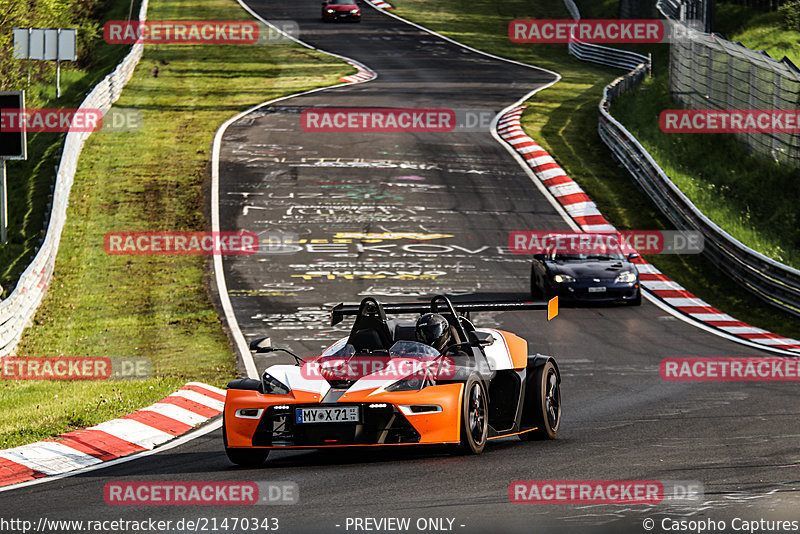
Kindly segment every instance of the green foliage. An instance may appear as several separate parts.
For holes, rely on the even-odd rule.
[[[0,91],[26,89],[28,68],[31,72],[31,86],[35,89],[28,94],[27,103],[29,107],[42,106],[45,96],[34,88],[38,86],[52,85],[55,75],[55,62],[34,61],[30,63],[13,58],[13,27],[58,28],[77,28],[79,57],[76,67],[81,68],[91,65],[90,59],[102,37],[101,27],[97,19],[98,15],[108,7],[109,0],[38,0],[34,2],[23,2],[19,0],[0,0]]]
[[[800,31],[800,0],[793,0],[785,3],[779,7],[778,11],[783,18],[785,28],[788,30]]]

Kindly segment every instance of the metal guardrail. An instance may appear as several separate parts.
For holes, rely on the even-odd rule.
[[[644,64],[630,73],[617,79],[604,89],[604,95],[599,105],[599,133],[601,138],[668,219],[679,229],[698,231],[703,234],[705,242],[703,254],[722,271],[764,301],[800,317],[800,271],[776,261],[742,244],[704,215],[677,187],[632,134],[609,114],[610,104],[622,94],[641,83],[646,74]]]
[[[704,254],[712,263],[762,300],[792,314],[800,316],[800,271],[776,261],[742,244],[708,218],[682,193],[639,142],[626,128],[610,115],[610,106],[613,101],[629,90],[639,85],[649,73],[650,65],[645,56],[640,56],[642,60],[627,74],[617,79],[605,88],[603,98],[599,105],[599,120],[598,131],[601,138],[617,158],[629,171],[637,182],[677,229],[702,232],[705,240]],[[665,17],[680,10],[680,3],[676,0],[660,0],[659,4]],[[563,0],[574,19],[580,19],[580,14],[572,0]],[[624,68],[622,64],[611,65]]]
[[[648,64],[648,69],[652,62],[649,57],[637,53],[589,43],[582,42],[574,36],[571,31],[568,46],[569,53],[582,61],[591,62],[615,68],[619,68],[629,71],[634,69],[643,62]],[[565,6],[574,20],[580,20],[581,16],[579,10],[573,0],[564,0]]]
[[[11,295],[0,303],[0,357],[10,355],[21,339],[23,329],[29,325],[51,281],[62,231],[65,223],[69,195],[81,151],[86,140],[92,132],[69,132],[66,137],[58,170],[53,194],[52,207],[46,235],[41,247],[29,266],[20,277]],[[135,68],[143,54],[143,43],[133,44],[132,49],[116,69],[93,88],[80,105],[80,109],[101,109],[104,115],[119,97],[123,88],[132,76]],[[145,21],[147,12],[148,0],[142,0],[138,20]]]

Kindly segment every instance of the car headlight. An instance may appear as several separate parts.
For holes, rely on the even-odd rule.
[[[333,14],[331,13],[335,13],[335,10],[333,9],[328,9],[327,12],[328,13]]]
[[[420,390],[426,387],[431,386],[436,384],[436,380],[428,376],[424,377],[406,378],[398,381],[385,388],[385,391],[389,392],[408,391],[413,391]]]
[[[632,283],[636,281],[636,274],[632,272],[627,271],[619,274],[614,281],[617,283]]]
[[[290,389],[280,381],[265,371],[262,375],[262,384],[265,395],[266,394],[285,395],[289,393]]]
[[[351,14],[355,14],[359,13],[359,9],[354,9],[350,11]]]
[[[569,275],[563,274],[556,274],[553,278],[553,280],[557,283],[562,283],[575,282],[575,278]]]

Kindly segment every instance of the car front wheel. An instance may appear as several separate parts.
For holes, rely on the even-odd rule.
[[[461,420],[461,443],[454,452],[462,454],[481,454],[486,446],[488,431],[488,399],[484,385],[477,374],[472,374],[466,382],[462,399]]]

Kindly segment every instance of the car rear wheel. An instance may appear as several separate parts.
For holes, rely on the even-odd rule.
[[[488,431],[488,399],[484,385],[477,375],[473,373],[466,382],[462,399],[461,420],[461,443],[454,452],[461,454],[481,454],[486,446]]]
[[[533,389],[527,392],[523,415],[538,429],[520,434],[520,438],[524,440],[553,439],[557,436],[560,427],[561,411],[560,378],[553,363],[549,361],[543,365],[528,368],[528,373],[534,373],[526,387]]]
[[[225,422],[223,416],[223,442],[228,459],[234,464],[245,467],[257,467],[263,464],[269,455],[269,449],[228,448],[228,446]]]

